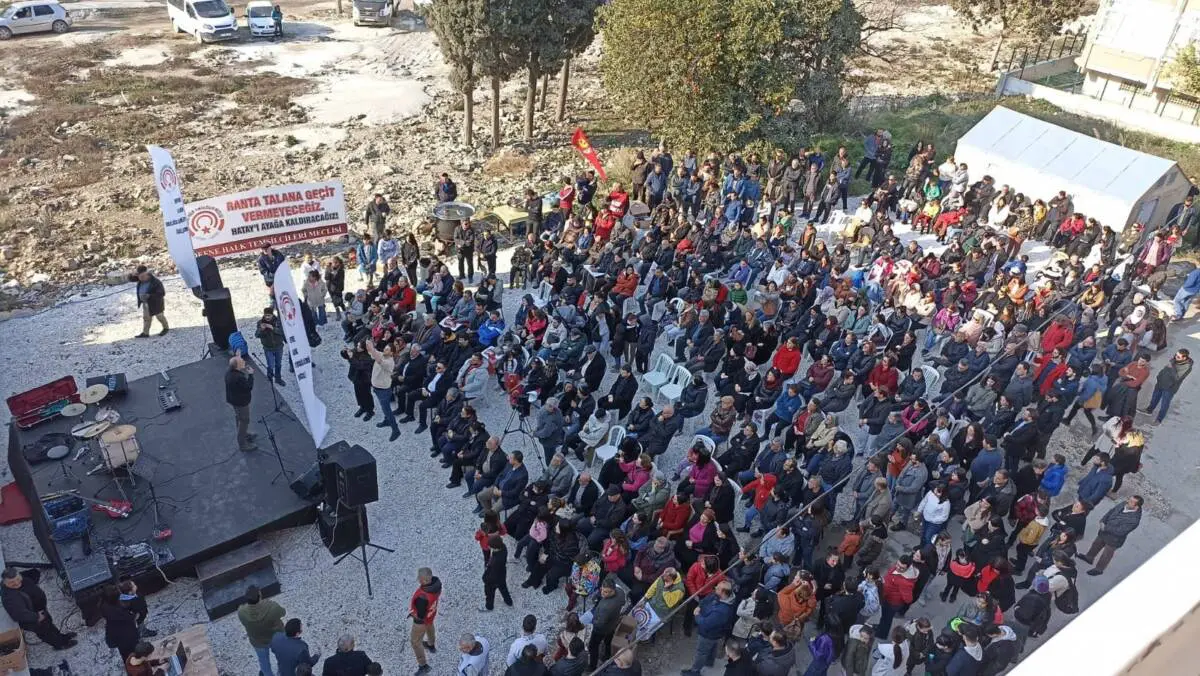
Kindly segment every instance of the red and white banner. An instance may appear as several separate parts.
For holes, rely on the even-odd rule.
[[[155,179],[155,185],[160,201],[160,209],[164,219],[165,235],[167,246],[181,277],[190,289],[201,285],[195,254],[190,239],[181,187],[181,183],[174,160],[169,151],[157,146],[147,146],[152,162]]]
[[[606,172],[595,148],[590,142],[584,131],[578,127],[574,132],[572,137],[571,144],[594,168],[602,180],[607,181]]]
[[[347,218],[343,186],[339,180],[266,187],[189,203],[186,207],[189,231],[196,254],[219,257],[255,251],[268,242],[278,246],[294,242],[338,236],[347,233]]]

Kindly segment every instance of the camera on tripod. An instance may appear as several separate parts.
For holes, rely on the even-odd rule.
[[[532,403],[538,397],[536,392],[525,393],[523,377],[516,373],[509,373],[504,376],[504,386],[509,398],[510,407],[514,409],[522,419],[530,416],[532,412]]]

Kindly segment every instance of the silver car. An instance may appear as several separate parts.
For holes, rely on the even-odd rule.
[[[42,32],[64,33],[74,24],[70,12],[57,2],[50,0],[31,0],[22,2],[17,2],[4,9],[0,16],[0,40],[7,40],[16,34]]]

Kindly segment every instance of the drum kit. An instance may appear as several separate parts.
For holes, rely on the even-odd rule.
[[[74,459],[78,460],[89,450],[92,440],[96,438],[101,462],[88,472],[89,476],[106,471],[111,474],[120,469],[129,470],[138,458],[141,450],[136,435],[137,427],[129,424],[118,424],[121,416],[114,409],[98,406],[109,395],[109,388],[103,384],[95,384],[84,389],[79,395],[79,403],[72,403],[64,407],[59,413],[65,417],[84,417],[90,405],[97,404],[97,411],[93,418],[72,426],[71,436],[83,442]],[[50,448],[46,456],[59,461],[71,453],[69,447],[64,445]]]

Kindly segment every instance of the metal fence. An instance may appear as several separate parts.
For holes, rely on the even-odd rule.
[[[1023,70],[1029,66],[1065,57],[1079,55],[1082,51],[1087,39],[1086,33],[1080,33],[1057,36],[1049,40],[1033,44],[1023,45],[1010,48],[1007,60],[1002,57],[993,65],[993,71],[1011,72],[1017,70]]]

